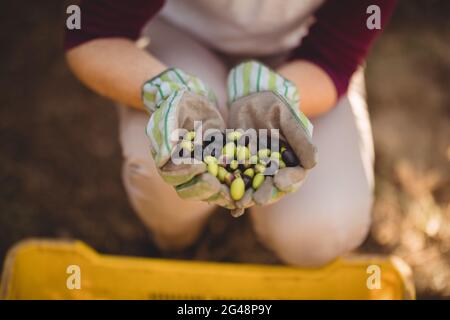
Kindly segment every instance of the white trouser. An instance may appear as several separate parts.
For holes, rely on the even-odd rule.
[[[255,231],[262,242],[271,249],[286,263],[305,266],[321,265],[357,247],[364,239],[369,229],[373,194],[373,148],[370,124],[366,108],[363,77],[360,71],[353,79],[348,92],[330,112],[312,120],[314,127],[314,142],[318,149],[318,164],[310,173],[302,187],[296,192],[285,197],[275,204],[261,207],[253,207],[250,212]],[[203,202],[186,201],[179,198],[172,187],[166,184],[159,176],[150,154],[149,143],[143,131],[149,118],[145,113],[126,107],[120,107],[120,136],[124,158],[123,178],[128,195],[133,207],[152,233],[157,243],[164,248],[180,248],[193,242],[209,216],[216,208]],[[223,61],[211,51],[181,31],[157,21],[151,24],[148,32],[151,38],[150,52],[167,65],[180,68],[199,77],[213,89],[218,96],[222,109],[226,104],[226,78],[228,70]]]

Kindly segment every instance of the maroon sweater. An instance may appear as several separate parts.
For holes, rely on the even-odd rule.
[[[309,33],[303,40],[300,45],[291,52],[290,60],[299,59],[307,60],[321,67],[333,80],[339,96],[346,92],[350,78],[358,66],[365,58],[373,42],[381,30],[369,30],[366,26],[366,21],[368,17],[366,10],[369,5],[376,4],[381,8],[381,25],[383,30],[395,7],[396,0],[327,0],[316,12],[316,22],[311,28]],[[90,40],[98,38],[113,37],[124,37],[137,40],[143,26],[161,9],[165,0],[81,0],[82,24],[81,30],[66,30],[65,49],[67,50]]]

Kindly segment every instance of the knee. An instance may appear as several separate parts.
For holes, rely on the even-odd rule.
[[[271,212],[261,216],[260,219],[265,219],[263,227],[256,231],[264,243],[284,262],[291,265],[310,267],[315,267],[323,265],[333,260],[343,254],[358,247],[364,240],[369,230],[372,199],[371,195],[365,198],[353,201],[337,201],[333,204],[323,205],[328,202],[317,203],[315,207],[306,212],[297,205],[289,208],[283,208],[282,212]]]
[[[147,225],[150,224],[148,216],[150,211],[154,212],[163,207],[162,198],[159,202],[156,200],[161,193],[157,185],[162,185],[157,183],[158,179],[156,169],[152,168],[153,163],[137,158],[125,158],[122,168],[122,179],[129,202],[135,211]],[[162,190],[167,192],[170,190]]]
[[[126,188],[128,192],[131,190],[138,190],[145,189],[154,182],[156,175],[156,171],[152,167],[153,164],[147,160],[136,158],[125,158],[122,168],[122,178],[124,182]]]

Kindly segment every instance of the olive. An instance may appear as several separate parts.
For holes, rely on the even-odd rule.
[[[231,198],[236,201],[240,200],[243,196],[245,192],[245,185],[244,181],[241,177],[237,177],[239,178],[234,179],[230,186],[230,190]]]
[[[219,167],[217,163],[209,163],[207,167],[208,172],[214,176],[217,176],[218,174]]]
[[[225,178],[226,174],[227,176],[228,171],[223,167],[219,166],[218,168],[218,172],[217,176],[220,182],[224,182]]]
[[[265,176],[261,173],[257,173],[254,177],[252,181],[252,185],[253,189],[257,190],[261,185],[264,181],[265,180]]]
[[[247,147],[238,145],[236,148],[236,157],[239,162],[243,162],[248,159],[249,159],[250,155],[250,152],[248,148]]]
[[[207,156],[204,158],[204,162],[207,164],[213,163],[218,164],[218,159],[210,155],[211,156]]]
[[[271,153],[270,149],[260,149],[258,152],[258,156],[260,159],[263,158],[268,158],[270,155],[270,151]]]
[[[250,155],[249,162],[249,163],[254,165],[258,163],[258,159],[259,160],[257,155],[252,155],[251,157]]]
[[[246,169],[243,173],[245,175],[251,178],[253,177],[255,173],[254,170],[255,169],[250,168]]]
[[[226,143],[222,150],[222,154],[226,155],[227,157],[234,158],[236,150],[236,146],[233,142],[230,142]]]
[[[242,133],[238,131],[232,131],[227,134],[227,141],[238,141],[242,135]]]
[[[194,131],[190,131],[188,132],[187,132],[184,139],[188,141],[192,141],[194,140],[196,136],[196,132]]]
[[[252,184],[252,179],[251,177],[247,175],[243,175],[242,178],[244,182],[245,188],[248,189]]]
[[[265,158],[260,158],[259,161],[259,163],[265,166],[269,166],[268,165],[270,161],[270,158],[269,158],[263,157]]]
[[[229,187],[233,181],[235,178],[235,177],[232,173],[228,172],[227,172],[224,177],[224,181]]]
[[[270,157],[271,159],[280,160],[281,158],[281,154],[278,152],[271,152]]]
[[[247,161],[243,162],[245,163],[239,163],[239,164],[238,168],[243,171],[250,167],[250,163]]]
[[[266,171],[266,166],[265,166],[262,164],[259,163],[255,165],[254,168],[255,172],[258,173],[264,173],[265,169]]]
[[[237,160],[232,160],[229,165],[229,169],[232,171],[236,170],[237,169],[239,164]]]
[[[195,145],[196,131],[188,131],[179,143],[180,152],[180,156],[190,155],[197,158],[197,154],[201,154],[200,159],[207,165],[207,172],[216,177],[220,182],[226,184],[229,188],[231,197],[235,202],[243,198],[246,191],[250,188],[258,190],[264,182],[267,176],[275,175],[279,169],[297,166],[300,162],[293,150],[284,140],[271,141],[269,136],[267,140],[262,138],[256,142],[263,142],[263,146],[258,144],[259,150],[254,150],[251,145],[251,136],[245,135],[238,131],[218,134],[210,136],[211,141],[205,141],[201,144]],[[275,147],[279,147],[280,150],[270,150],[270,143]],[[198,153],[200,147],[202,152]],[[224,141],[219,141],[222,137]]]
[[[194,146],[193,142],[185,140],[182,140],[180,143],[180,148],[183,149],[188,150],[186,151],[192,152],[194,150]]]
[[[292,150],[288,149],[287,149],[283,152],[282,153],[282,159],[285,163],[287,167],[299,166],[299,161],[295,154]]]

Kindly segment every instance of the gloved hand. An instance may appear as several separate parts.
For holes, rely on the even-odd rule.
[[[316,165],[316,149],[311,140],[313,127],[304,114],[299,111],[299,95],[296,87],[293,83],[257,61],[247,61],[238,65],[231,70],[228,77],[229,113],[229,124],[231,128],[246,130],[252,128],[257,130],[262,129],[279,129],[279,135],[271,138],[279,138],[281,146],[283,141],[290,145],[300,162],[300,166],[282,168],[272,177],[267,176],[261,186],[256,191],[249,189],[241,200],[237,202],[237,208],[246,208],[254,204],[263,205],[278,201],[284,194],[296,191],[305,178],[308,171]]]
[[[203,200],[233,209],[234,205],[229,195],[215,176],[208,173],[206,165],[201,161],[182,163],[177,162],[179,151],[181,129],[195,132],[195,139],[201,140],[204,132],[209,129],[216,129],[222,133],[225,128],[225,123],[217,108],[215,96],[202,82],[201,80],[178,69],[173,68],[165,71],[147,82],[143,85],[143,102],[151,116],[146,129],[146,133],[150,141],[151,152],[160,175],[168,183],[174,186],[179,196],[184,199],[197,200]],[[201,126],[194,127],[196,121],[201,121]]]

